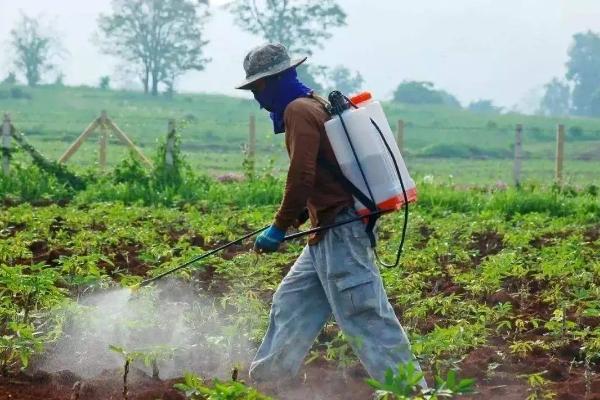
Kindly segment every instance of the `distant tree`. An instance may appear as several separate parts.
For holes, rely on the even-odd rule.
[[[63,72],[58,72],[56,75],[55,79],[53,84],[56,86],[64,86],[64,80],[65,76]]]
[[[63,51],[58,38],[51,33],[49,29],[42,26],[40,22],[40,18],[33,18],[21,13],[21,17],[16,27],[10,31],[11,38],[10,42],[15,54],[14,64],[17,70],[24,76],[26,81],[29,86],[34,86],[40,83],[45,73],[54,69],[56,59],[60,57]]]
[[[338,90],[347,95],[358,92],[361,88],[364,82],[362,75],[358,72],[353,73],[346,67],[339,65],[330,70],[327,75],[332,89]]]
[[[492,100],[480,99],[469,104],[468,109],[470,111],[478,113],[501,113],[501,108],[494,105]]]
[[[15,72],[9,72],[7,76],[3,79],[2,84],[13,85],[17,83],[17,78]]]
[[[594,92],[591,97],[590,100],[589,107],[588,105],[589,114],[593,116],[600,116],[600,89],[595,91]]]
[[[455,108],[460,108],[462,107],[460,102],[455,96],[444,90],[437,90],[440,95],[442,99],[442,104],[446,105],[447,106]]]
[[[298,77],[304,84],[318,93],[325,95],[324,91],[326,90],[324,86],[321,82],[326,80],[326,75],[329,67],[318,65],[313,65],[301,64],[297,69]]]
[[[298,55],[311,55],[316,48],[321,48],[323,41],[330,38],[332,29],[346,24],[346,14],[335,0],[235,0],[229,7],[235,18],[236,24],[242,29],[253,34],[257,35],[270,42],[278,42],[286,46],[291,53]]]
[[[110,89],[110,77],[108,76],[101,76],[100,79],[99,84],[99,88],[103,90],[107,90]]]
[[[235,19],[236,24],[243,30],[261,37],[268,42],[278,42],[284,45],[292,55],[299,56],[312,55],[314,50],[322,47],[323,42],[332,36],[331,29],[346,25],[346,14],[335,0],[235,0],[228,6]],[[326,67],[317,65],[307,66],[303,65],[298,68],[299,77],[306,85],[319,92],[324,91],[324,85],[320,81],[326,81]]]
[[[396,89],[393,96],[394,100],[398,102],[413,104],[441,104],[443,101],[439,93],[434,88],[432,82],[408,81],[403,81]]]
[[[569,49],[568,53],[569,59],[567,63],[567,69],[566,78],[573,83],[572,102],[574,113],[578,115],[594,115],[592,111],[592,100],[596,92],[600,86],[600,36],[592,31],[582,33],[578,33],[573,36],[573,42]]]
[[[554,77],[551,81],[544,86],[544,94],[540,102],[540,112],[545,115],[550,116],[561,116],[568,115],[569,113],[571,98],[571,91],[569,86],[565,83]]]
[[[100,15],[98,20],[101,37],[100,43],[102,51],[120,58],[133,66],[143,85],[145,93],[158,94],[160,84],[174,85],[175,79],[186,71],[193,70],[201,71],[210,60],[204,57],[203,50],[208,41],[203,39],[204,24],[209,16],[206,1],[178,0],[112,0],[112,13]]]
[[[412,104],[442,104],[454,107],[460,107],[460,102],[451,94],[445,91],[435,89],[433,83],[424,81],[403,81],[396,89],[393,96],[394,100],[398,102]]]

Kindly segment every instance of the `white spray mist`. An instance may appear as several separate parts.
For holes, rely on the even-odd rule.
[[[120,368],[123,364],[122,356],[108,349],[111,344],[130,352],[136,352],[140,359],[133,365],[150,373],[152,368],[144,364],[143,359],[155,359],[162,379],[181,376],[186,369],[205,376],[227,378],[233,366],[247,363],[253,352],[246,334],[239,331],[239,327],[232,323],[232,316],[223,312],[223,308],[210,297],[177,280],[167,280],[149,288],[145,288],[134,294],[128,289],[115,289],[96,293],[83,297],[75,307],[69,311],[62,338],[49,348],[49,352],[37,369],[52,372],[68,369],[85,378],[89,378],[99,375],[102,371]]]

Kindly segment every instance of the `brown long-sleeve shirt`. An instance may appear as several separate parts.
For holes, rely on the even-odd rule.
[[[287,230],[306,207],[313,227],[322,226],[332,223],[340,210],[353,205],[353,198],[334,177],[331,173],[318,164],[317,159],[321,158],[338,167],[333,150],[325,132],[324,123],[328,120],[329,116],[320,102],[311,97],[294,99],[286,108],[284,114],[284,121],[286,129],[285,141],[290,160],[284,196],[275,219],[275,226],[283,230]],[[317,234],[309,237],[309,245],[317,244],[321,235]]]

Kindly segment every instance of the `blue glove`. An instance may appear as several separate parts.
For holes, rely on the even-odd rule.
[[[256,239],[254,247],[255,251],[260,252],[273,252],[277,251],[279,247],[285,236],[285,232],[273,225],[272,225],[261,233]]]

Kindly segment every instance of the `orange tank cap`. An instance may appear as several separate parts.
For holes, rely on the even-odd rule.
[[[363,92],[358,93],[353,96],[350,97],[350,99],[353,103],[357,105],[364,102],[368,101],[372,99],[372,95],[371,93],[367,91],[363,91]]]

